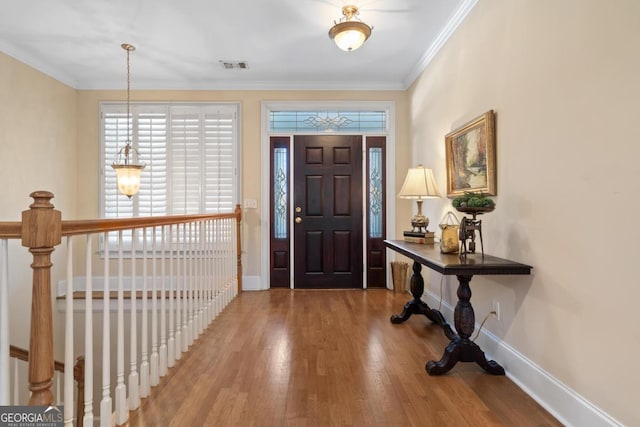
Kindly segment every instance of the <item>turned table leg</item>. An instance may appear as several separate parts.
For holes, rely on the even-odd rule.
[[[440,311],[430,308],[421,298],[424,292],[424,281],[421,275],[421,264],[414,261],[412,268],[413,273],[410,279],[410,289],[413,299],[409,301],[405,304],[401,313],[392,315],[390,319],[391,323],[396,324],[402,323],[408,319],[412,314],[423,314],[433,322],[441,326],[449,339],[453,339],[458,336],[453,332],[451,327],[446,321]]]
[[[487,360],[483,352],[478,345],[469,339],[473,332],[475,327],[475,315],[474,310],[470,302],[471,296],[471,290],[469,285],[472,275],[458,275],[459,286],[457,291],[458,301],[455,308],[454,315],[454,323],[458,336],[452,339],[451,343],[446,347],[444,355],[440,361],[429,361],[425,368],[430,375],[438,375],[448,372],[458,361],[467,362],[475,362],[489,373],[495,375],[504,375],[505,371],[498,363],[492,360]]]

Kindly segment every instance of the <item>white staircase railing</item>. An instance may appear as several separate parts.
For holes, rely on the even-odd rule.
[[[32,320],[29,371],[30,404],[53,404],[53,392],[64,405],[64,425],[99,425],[109,427],[126,423],[130,411],[138,409],[142,401],[179,360],[241,288],[241,272],[239,238],[241,214],[239,206],[234,213],[225,214],[80,221],[62,221],[50,202],[52,193],[36,192],[31,194],[35,201],[27,217],[31,225],[25,229],[22,223],[0,223],[0,384],[0,405],[11,404],[10,366],[8,345],[10,332],[9,299],[8,239],[17,238],[37,244],[29,250],[48,257],[58,243],[59,237],[64,236],[66,279],[63,302],[57,307],[64,312],[64,362],[72,367],[77,353],[84,353],[84,389],[83,408],[74,408],[78,393],[74,388],[74,369],[65,369],[64,381],[55,381],[47,370],[54,354],[37,355],[32,352],[51,345],[52,336],[38,330],[38,323]],[[34,271],[34,289],[40,285],[50,272]],[[52,306],[52,301],[40,292],[37,307]],[[94,323],[103,331],[94,337]],[[44,265],[48,259],[40,258],[40,264]],[[53,383],[59,391],[51,390]],[[81,409],[78,416],[74,409]]]

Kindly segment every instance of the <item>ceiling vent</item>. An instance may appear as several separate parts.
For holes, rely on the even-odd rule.
[[[245,61],[229,61],[221,60],[220,62],[223,68],[226,69],[248,69],[249,67],[247,62]]]

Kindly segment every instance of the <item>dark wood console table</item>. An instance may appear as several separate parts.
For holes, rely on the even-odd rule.
[[[479,346],[469,339],[475,329],[475,313],[470,301],[471,297],[470,282],[474,275],[530,275],[531,266],[484,254],[468,254],[464,257],[454,254],[442,254],[438,245],[425,245],[396,240],[384,240],[385,246],[413,260],[413,274],[410,280],[410,288],[413,299],[406,303],[402,312],[391,316],[391,322],[395,324],[404,322],[413,314],[422,314],[442,327],[446,336],[451,340],[440,361],[429,361],[425,368],[430,375],[438,375],[448,372],[458,362],[475,362],[489,373],[495,375],[504,375],[505,371],[497,362],[487,359]],[[459,282],[457,292],[458,300],[454,312],[455,333],[446,321],[440,311],[430,308],[421,298],[424,291],[424,281],[421,275],[422,264],[444,275],[456,275]]]

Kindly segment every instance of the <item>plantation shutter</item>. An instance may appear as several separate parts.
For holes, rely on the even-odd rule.
[[[167,180],[168,176],[167,161],[167,112],[146,112],[137,114],[138,148],[141,159],[147,164],[141,175],[141,183],[138,198],[138,209],[137,216],[162,216],[167,215]]]
[[[172,108],[171,121],[171,136],[172,142],[171,147],[172,195],[171,210],[172,214],[193,214],[200,213],[201,176],[203,168],[201,162],[201,142],[202,136],[200,111],[195,107]]]
[[[172,214],[214,213],[232,212],[234,208],[235,160],[234,142],[237,136],[235,107],[216,106],[198,107],[181,106],[171,108],[171,128]]]
[[[132,146],[139,151],[141,160],[147,164],[141,175],[141,184],[139,193],[130,199],[118,192],[115,172],[111,167],[118,151],[127,143],[127,129],[126,104],[101,104],[103,156],[102,215],[107,218],[185,214],[232,212],[238,199],[237,162],[238,142],[237,104],[147,104],[137,103],[130,106]]]
[[[236,135],[235,124],[235,114],[228,112],[217,111],[205,113],[204,123],[205,127],[205,150],[204,154],[205,168],[204,181],[205,189],[204,212],[209,213],[232,212],[234,208],[234,176],[235,170],[234,157],[234,140]]]
[[[104,217],[111,218],[133,216],[133,203],[124,196],[119,194],[117,186],[116,174],[111,165],[116,158],[119,149],[125,145],[128,138],[128,123],[126,111],[117,111],[117,109],[110,109],[116,111],[103,111],[102,118],[103,132],[102,130],[104,149],[104,162],[102,166],[104,183],[103,182],[104,200]]]
[[[103,108],[104,172],[104,217],[109,218],[140,216],[153,216],[166,215],[167,182],[167,139],[166,130],[167,112],[165,107],[133,105],[130,109],[132,118],[130,122],[132,147],[139,151],[141,161],[147,165],[142,173],[140,190],[137,196],[130,199],[118,192],[115,170],[111,166],[116,157],[119,150],[126,144],[128,132],[125,106],[110,106]]]

